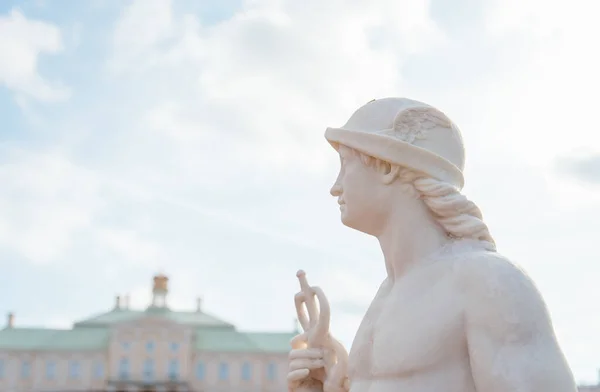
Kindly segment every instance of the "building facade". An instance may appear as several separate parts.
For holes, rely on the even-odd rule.
[[[168,278],[162,274],[154,277],[152,303],[144,310],[129,309],[128,300],[123,301],[118,297],[112,310],[76,323],[69,330],[20,328],[15,325],[13,315],[9,314],[6,327],[0,331],[0,392],[105,391],[169,392],[182,391],[213,392],[266,392],[286,390],[287,356],[290,340],[298,331],[275,333],[243,332],[232,325],[202,311],[200,303],[195,311],[174,311],[167,306]]]

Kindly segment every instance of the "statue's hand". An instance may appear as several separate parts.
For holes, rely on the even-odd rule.
[[[292,339],[292,349],[289,354],[289,369],[287,379],[289,392],[339,392],[348,391],[348,384],[346,374],[346,363],[344,359],[339,363],[332,342],[339,343],[328,334],[326,341],[328,342],[322,347],[307,347],[305,338],[307,334],[301,334]]]
[[[288,388],[290,392],[349,392],[349,383],[347,375],[348,354],[342,344],[331,336],[329,332],[330,318],[330,308],[328,300],[322,290],[318,287],[309,285],[304,271],[300,270],[297,274],[301,288],[301,292],[297,293],[294,298],[298,319],[304,331],[292,339],[292,349],[289,358]]]
[[[324,382],[326,377],[325,366],[325,349],[319,348],[300,348],[296,349],[292,349],[289,354],[289,370],[287,378],[290,389],[294,389],[305,381],[309,381],[313,380],[322,383]]]

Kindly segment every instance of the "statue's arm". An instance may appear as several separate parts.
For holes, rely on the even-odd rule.
[[[536,287],[526,274],[509,262],[499,256],[488,256],[471,263],[465,263],[460,281],[464,296],[466,336],[472,372],[477,391],[488,392],[512,392],[517,391],[540,392],[577,392],[572,373],[558,344],[545,303]]]

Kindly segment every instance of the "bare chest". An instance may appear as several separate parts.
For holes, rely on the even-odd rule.
[[[441,270],[432,269],[415,275],[396,283],[386,294],[374,300],[357,333],[350,353],[348,374],[351,378],[363,378],[402,377],[434,367],[441,361],[450,359],[458,360],[457,356],[466,356],[463,331],[460,302],[453,284],[451,274],[443,274]]]

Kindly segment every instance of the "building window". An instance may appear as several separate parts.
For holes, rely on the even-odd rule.
[[[77,361],[71,361],[69,364],[69,378],[74,379],[78,379],[80,376],[80,363]]]
[[[0,359],[0,379],[3,379],[5,376],[5,361],[2,359]]]
[[[119,363],[119,378],[125,380],[129,379],[129,360],[126,358],[122,358]]]
[[[178,379],[179,375],[179,361],[177,360],[170,360],[168,366],[168,373],[169,379],[174,380]]]
[[[170,345],[170,347],[171,351],[176,352],[179,350],[179,343],[173,342]]]
[[[144,380],[148,382],[153,380],[154,378],[154,361],[151,359],[146,359],[144,362],[143,368],[143,372]]]
[[[130,349],[131,345],[131,343],[129,342],[122,342],[121,344],[123,351],[128,351]]]
[[[205,376],[205,367],[204,363],[200,362],[198,362],[196,366],[196,378],[199,380],[203,380]]]
[[[269,363],[267,369],[267,376],[268,380],[272,381],[276,379],[277,377],[277,371],[276,364],[274,363]]]
[[[251,364],[248,362],[244,362],[241,369],[241,374],[242,380],[247,381],[251,380],[252,375],[251,377],[252,369]]]
[[[102,379],[104,376],[104,364],[101,362],[97,362],[94,364],[93,373],[94,378],[98,379]]]
[[[155,348],[154,342],[150,341],[146,343],[146,348],[147,352],[151,353],[152,352],[154,351],[154,346]]]
[[[30,377],[31,369],[31,365],[29,361],[23,361],[21,367],[21,378],[28,378]]]
[[[219,375],[218,373],[219,380],[224,381],[228,379],[229,377],[229,367],[227,363],[220,363],[219,368]]]
[[[56,366],[55,362],[50,361],[46,363],[46,377],[48,380],[52,380],[55,378],[56,370]]]

